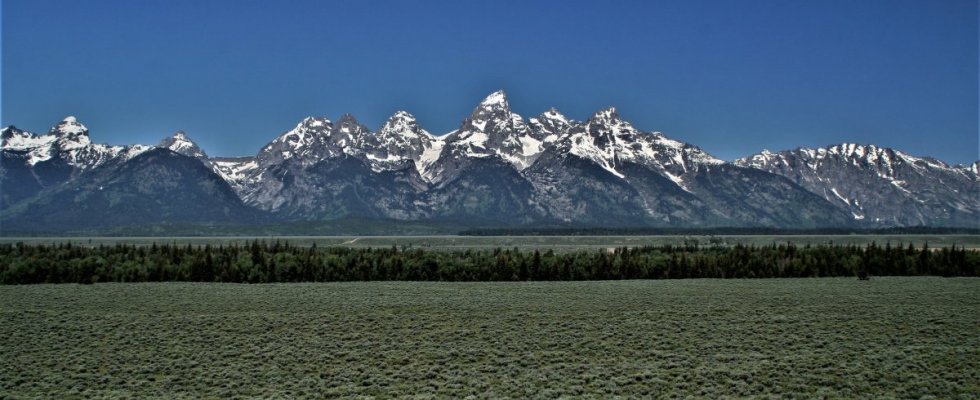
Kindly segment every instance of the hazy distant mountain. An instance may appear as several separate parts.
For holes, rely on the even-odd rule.
[[[596,227],[648,226],[687,227],[736,226],[746,227],[980,226],[980,161],[967,166],[951,166],[937,160],[871,146],[844,145],[759,154],[729,163],[715,158],[698,147],[635,128],[611,107],[599,111],[583,122],[569,119],[554,108],[527,120],[512,111],[504,91],[487,96],[454,131],[440,137],[428,133],[409,112],[397,111],[375,133],[348,114],[334,122],[324,117],[308,117],[264,146],[256,155],[236,158],[210,157],[181,130],[154,146],[110,146],[90,143],[87,128],[70,116],[42,136],[7,126],[0,135],[0,228],[56,231],[159,223],[252,224],[276,220],[283,224],[355,218],[366,220],[447,223],[457,226],[509,227],[550,225]]]

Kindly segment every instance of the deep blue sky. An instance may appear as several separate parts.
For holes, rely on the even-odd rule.
[[[515,111],[528,118],[554,105],[571,118],[584,119],[603,106],[614,105],[640,129],[664,131],[668,136],[695,144],[726,160],[767,149],[774,150],[845,142],[874,143],[958,163],[978,160],[978,1],[970,0],[576,1],[211,1],[193,0],[101,1],[2,0],[2,123],[41,132],[71,113],[89,126],[94,141],[112,143],[152,143],[181,128],[213,155],[249,155],[309,114],[336,118],[348,111],[374,130],[398,108],[413,112],[425,128],[437,135],[452,130],[488,92],[505,88]]]

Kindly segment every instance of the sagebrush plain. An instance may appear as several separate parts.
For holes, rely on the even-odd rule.
[[[889,277],[862,281],[852,278],[495,283],[378,282],[264,285],[180,283],[0,286],[0,397],[152,397],[183,398],[220,397],[377,397],[410,396],[419,398],[631,397],[734,397],[975,398],[980,395],[980,278]]]

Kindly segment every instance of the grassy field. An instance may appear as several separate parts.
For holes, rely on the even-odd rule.
[[[881,398],[977,398],[980,394],[980,279],[876,278],[869,281],[837,279],[619,281],[548,283],[371,283],[242,285],[230,284],[123,284],[0,286],[0,397],[314,397],[467,397],[489,398],[654,396],[675,397],[767,396]]]
[[[733,245],[738,244],[765,245],[790,242],[798,245],[839,244],[865,245],[874,242],[882,245],[886,243],[906,245],[910,242],[919,247],[926,243],[933,248],[953,246],[980,249],[980,235],[763,235],[681,236],[662,235],[658,236],[359,236],[322,236],[208,237],[16,237],[0,237],[0,243],[56,244],[70,242],[83,245],[120,244],[146,245],[168,243],[199,245],[247,244],[256,239],[268,241],[280,240],[297,246],[311,246],[382,247],[401,246],[439,250],[478,248],[493,248],[552,249],[556,251],[631,246],[681,245],[695,242],[701,245]]]

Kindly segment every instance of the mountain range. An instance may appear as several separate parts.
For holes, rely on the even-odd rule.
[[[487,96],[455,130],[439,137],[427,132],[409,112],[398,111],[374,132],[347,113],[335,122],[325,117],[308,117],[264,146],[253,157],[210,157],[185,133],[179,131],[156,145],[117,146],[90,143],[88,128],[70,116],[41,135],[9,126],[0,131],[0,233],[63,233],[96,231],[126,227],[153,231],[154,227],[201,226],[219,229],[266,225],[302,227],[348,219],[396,225],[405,223],[471,227],[759,227],[792,228],[926,226],[980,227],[980,161],[961,166],[872,145],[839,144],[822,148],[764,152],[726,163],[696,146],[636,128],[611,107],[599,111],[584,121],[570,120],[554,108],[528,120],[512,111],[503,90]]]

